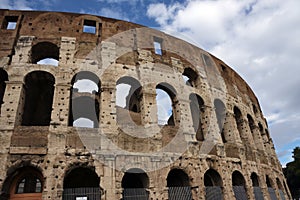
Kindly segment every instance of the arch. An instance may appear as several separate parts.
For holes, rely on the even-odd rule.
[[[167,178],[168,196],[169,200],[184,199],[190,200],[192,199],[191,186],[190,188],[189,178],[188,176],[183,170],[174,168],[176,169],[172,169],[168,174]]]
[[[240,138],[243,139],[242,135],[243,129],[243,121],[242,114],[239,108],[235,106],[234,107],[234,115],[236,123]]]
[[[198,75],[192,68],[188,67],[186,68],[185,68],[183,73],[182,75],[184,80],[187,86],[188,85],[192,87],[197,87],[198,83],[197,81],[198,79]]]
[[[3,103],[3,99],[6,87],[6,81],[8,81],[8,75],[6,71],[1,68],[0,71],[0,115],[1,113],[1,107],[4,102]]]
[[[268,175],[266,175],[266,183],[270,197],[271,200],[277,200],[276,194],[274,188],[274,184],[271,179],[270,179]]]
[[[132,168],[125,172],[125,173],[122,179],[123,197],[122,199],[125,200],[135,199],[148,200],[148,196],[149,196],[147,189],[149,186],[149,178],[147,174],[142,170],[137,168]]]
[[[204,176],[205,194],[205,196],[206,200],[223,199],[222,188],[223,185],[221,176],[219,174],[216,170],[212,169],[209,169],[205,172]]]
[[[277,176],[276,181],[276,182],[279,192],[280,196],[282,200],[286,200],[285,199],[284,189],[282,184],[279,178]]]
[[[43,187],[44,183],[44,179],[42,174],[39,170],[34,167],[28,166],[24,167],[22,167],[14,171],[10,177],[9,176],[6,182],[10,184],[9,189],[9,199],[12,200],[19,200],[23,199],[32,200],[41,200],[42,198]]]
[[[226,119],[226,108],[223,102],[219,99],[215,99],[214,102],[215,112],[219,129],[219,132],[221,136],[223,143],[226,143],[227,141],[225,137],[224,130],[224,126]]]
[[[204,102],[202,98],[198,95],[194,93],[193,93],[189,95],[190,105],[190,109],[192,117],[193,125],[193,127],[196,133],[196,137],[197,141],[204,141],[204,133],[203,129],[202,124],[204,120],[204,113],[205,111],[204,106]]]
[[[247,200],[248,198],[246,192],[246,188],[244,176],[238,171],[237,170],[232,173],[232,185],[235,197],[238,200]]]
[[[72,86],[71,89],[70,98],[69,121],[69,126],[81,127],[94,128],[99,128],[100,97],[100,93],[101,83],[97,75],[91,72],[87,71],[81,71],[74,75],[71,81]],[[85,123],[89,120],[94,123]]]
[[[176,117],[175,115],[176,111],[177,102],[176,97],[176,91],[172,86],[167,83],[161,83],[156,86],[156,95],[157,93],[156,99],[157,107],[158,113],[157,111],[158,120],[158,124],[161,125],[168,125],[173,126],[175,125]]]
[[[251,132],[254,138],[254,136],[253,133],[254,135],[255,124],[253,119],[251,115],[249,114],[247,114],[248,124]]]
[[[100,184],[100,179],[96,173],[94,169],[86,167],[75,167],[67,172],[64,178],[63,185],[63,200],[74,199],[78,199],[76,198],[81,197],[83,199],[91,199],[100,200],[101,198],[101,192],[99,184]]]
[[[24,89],[25,97],[24,108],[22,118],[22,126],[46,126],[50,125],[52,108],[54,89],[55,79],[53,75],[48,72],[42,71],[33,71],[25,76],[25,85]]]
[[[139,81],[131,77],[126,76],[119,79],[118,78],[116,89],[116,94],[117,116],[117,120],[120,124],[121,122],[129,124],[128,123],[128,117],[134,122],[137,124],[141,124],[141,118],[142,96],[142,87]]]
[[[263,196],[263,194],[260,186],[258,177],[256,173],[254,172],[253,172],[250,177],[252,182],[253,189],[254,195],[256,200],[264,199]]]
[[[49,59],[50,62],[45,62],[47,63],[42,62],[41,64],[48,64],[57,66],[58,65],[59,55],[59,48],[57,45],[50,42],[40,42],[32,46],[31,53],[31,62],[35,64],[36,64],[40,61],[47,59]],[[53,60],[50,60],[51,59]],[[56,61],[58,62],[55,62]]]

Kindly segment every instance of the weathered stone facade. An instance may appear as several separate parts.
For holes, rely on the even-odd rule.
[[[291,197],[264,118],[257,99],[250,88],[241,77],[222,61],[205,51],[186,42],[152,29],[124,21],[89,15],[51,12],[39,12],[0,10],[0,96],[1,100],[0,123],[0,177],[1,199],[129,199],[127,195],[136,195],[139,191],[142,199],[214,199],[244,199],[256,199],[260,196],[264,199],[290,199]],[[161,125],[157,116],[157,89],[165,90],[172,102],[171,115],[167,123]],[[117,86],[121,82],[131,86],[125,108],[116,104]],[[97,88],[90,92],[82,91],[74,84],[81,80],[90,80]],[[82,118],[89,119],[92,123],[93,128],[76,127],[75,121]],[[46,58],[59,60],[58,66],[36,63]],[[183,75],[187,78],[187,83],[182,79]],[[86,195],[88,190],[93,196]]]

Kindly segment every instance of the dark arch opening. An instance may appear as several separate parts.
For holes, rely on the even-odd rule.
[[[213,169],[208,169],[204,175],[204,178],[205,192],[205,197],[207,200],[218,199],[223,199],[222,188],[223,185],[221,177],[218,172]]]
[[[157,107],[158,113],[157,111],[158,120],[158,124],[161,125],[165,125],[174,126],[176,118],[175,113],[177,100],[176,102],[176,94],[177,94],[174,88],[170,85],[166,83],[161,83],[156,86],[156,95],[157,93],[156,99]]]
[[[6,81],[8,81],[8,75],[6,71],[2,69],[0,69],[0,114],[1,112],[1,107],[4,102],[3,103],[3,99],[6,87]]]
[[[255,127],[255,124],[253,119],[251,115],[247,114],[247,117],[249,125],[250,130],[252,134],[253,135]]]
[[[141,117],[140,112],[141,114],[142,100],[142,87],[139,81],[131,77],[126,76],[121,78],[117,81],[116,92],[117,117],[117,118],[118,123],[124,123],[128,124],[133,121],[136,124],[141,124]]]
[[[219,99],[215,99],[214,102],[215,112],[217,119],[218,126],[219,128],[219,132],[221,135],[221,136],[223,143],[225,143],[227,142],[224,132],[224,126],[226,119],[226,109],[224,103]]]
[[[193,127],[196,133],[196,137],[197,141],[204,141],[204,133],[203,129],[202,124],[204,120],[204,115],[205,110],[204,103],[203,99],[198,95],[193,93],[189,95],[190,105],[190,109],[192,117],[193,125]]]
[[[234,171],[232,174],[232,183],[233,189],[235,196],[236,199],[241,200],[247,200],[248,198],[246,193],[245,180],[242,174],[238,171]]]
[[[192,199],[192,195],[191,190],[189,178],[188,176],[183,170],[179,169],[172,169],[169,173],[167,177],[168,197],[169,200],[173,200],[184,199],[190,200]]]
[[[243,121],[242,114],[240,110],[240,109],[235,106],[234,107],[234,115],[238,131],[241,139],[244,137],[242,137],[243,127]]]
[[[72,79],[71,84],[72,84],[70,96],[69,123],[68,121],[69,126],[80,127],[95,128],[99,128],[99,116],[100,108],[99,104],[100,98],[100,90],[101,84],[98,76],[91,72],[85,71],[81,71],[76,74]]]
[[[260,187],[259,180],[257,175],[254,171],[251,175],[251,178],[250,176],[252,183],[253,189],[255,197],[255,199],[259,200],[260,199],[264,199],[262,191]]]
[[[43,71],[33,71],[25,76],[25,88],[24,86],[25,98],[24,109],[22,117],[22,126],[46,126],[50,125],[52,108],[54,89],[55,79],[53,75],[47,72]]]
[[[139,199],[144,200],[148,200],[148,195],[149,197],[148,191],[146,190],[149,186],[149,180],[148,176],[143,170],[135,168],[128,170],[124,175],[122,179],[123,196],[123,200]]]
[[[59,47],[56,45],[50,42],[42,42],[38,43],[33,46],[32,45],[31,54],[31,59],[32,63],[36,63],[35,64],[42,60],[48,59],[49,62],[43,63],[43,62],[40,64],[46,64],[55,65],[57,66],[59,58]],[[56,60],[57,62],[57,63],[53,61]],[[51,60],[52,59],[54,60]]]
[[[192,87],[196,87],[197,85],[198,76],[196,72],[192,69],[188,67],[189,68],[185,68],[183,73],[182,75],[184,80],[187,86],[188,85]]]
[[[208,169],[204,175],[204,185],[207,186],[220,186],[220,188],[223,184],[222,185],[222,181],[221,177],[217,171],[213,169],[209,169],[209,171]]]
[[[63,186],[63,200],[76,199],[79,197],[83,197],[87,199],[100,200],[101,198],[101,192],[99,184],[100,184],[100,179],[94,170],[90,168],[82,167],[78,167],[69,171],[66,175],[64,179]]]

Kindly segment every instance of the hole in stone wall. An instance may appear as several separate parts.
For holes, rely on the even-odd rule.
[[[206,187],[209,186],[221,186],[222,188],[222,181],[221,177],[218,172],[212,169],[208,169],[204,175],[204,184]]]
[[[85,18],[83,25],[83,32],[86,33],[96,34],[96,21],[92,20],[86,20]]]
[[[53,75],[47,72],[41,71],[35,71],[30,73],[25,76],[25,101],[23,114],[22,119],[22,125],[27,126],[47,126],[50,124],[52,107],[55,79]]]
[[[153,42],[154,40],[153,44],[154,46],[154,50],[155,54],[160,55],[162,55],[162,42],[163,42],[162,38],[154,37],[153,38]]]
[[[175,113],[173,109],[175,108],[175,99],[176,93],[173,87],[165,83],[161,83],[156,86],[156,98],[157,108],[158,124],[161,125],[169,125],[174,126],[175,124],[175,118],[174,113]]]
[[[6,71],[2,69],[0,69],[0,114],[1,112],[1,107],[4,102],[3,103],[3,99],[6,87],[6,81],[8,81],[8,75]]]
[[[18,16],[5,16],[4,20],[3,21],[2,28],[8,30],[12,30],[16,29],[18,18]]]
[[[257,187],[259,187],[259,182],[257,174],[253,172],[251,175],[252,185],[252,186]]]
[[[32,63],[37,64],[47,64],[51,65],[58,66],[59,54],[59,47],[56,45],[50,42],[41,42],[34,45],[31,50],[31,59]]]
[[[189,178],[188,176],[183,170],[179,169],[172,169],[169,173],[167,177],[167,187],[182,187],[189,186]]]
[[[69,126],[79,127],[94,128],[99,128],[99,114],[100,110],[99,106],[100,94],[100,90],[101,84],[99,79],[94,73],[86,71],[82,71],[77,73],[72,79],[71,84],[72,84],[70,100],[69,119]]]
[[[193,127],[196,133],[196,137],[197,141],[204,141],[204,137],[202,124],[204,120],[203,118],[205,114],[203,113],[205,112],[204,107],[204,102],[202,98],[198,95],[193,93],[189,95],[190,105],[190,109],[192,117],[193,123]]]
[[[240,172],[236,171],[235,170],[232,174],[232,185],[235,186],[245,186],[245,180],[243,176]]]
[[[225,137],[224,130],[224,126],[226,119],[226,109],[224,103],[219,99],[215,99],[214,102],[215,112],[219,129],[219,134],[220,132],[223,143],[225,143],[227,142]]]
[[[242,139],[243,123],[242,115],[240,109],[238,107],[234,106],[234,115],[236,123],[241,140]]]
[[[186,85],[188,85],[192,87],[196,87],[197,86],[197,82],[196,84],[198,76],[196,72],[192,69],[190,68],[185,68],[184,73],[183,71],[182,77]]]

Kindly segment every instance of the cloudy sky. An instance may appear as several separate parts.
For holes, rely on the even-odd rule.
[[[156,0],[0,0],[0,8],[11,9],[60,11],[86,13],[121,19],[156,28],[183,38],[196,45],[212,53],[224,61],[238,72],[249,84],[259,99],[263,111],[269,123],[270,132],[274,142],[278,156],[283,165],[292,160],[291,152],[295,146],[300,146],[300,105],[297,100],[300,95],[300,4],[300,0],[183,0],[179,1],[171,0],[160,1]]]

